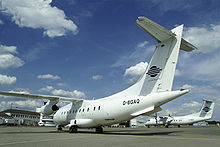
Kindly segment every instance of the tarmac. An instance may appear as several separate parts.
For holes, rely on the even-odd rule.
[[[70,146],[79,147],[136,147],[134,146],[143,147],[147,146],[152,147],[214,147],[220,147],[220,127],[215,126],[207,127],[192,127],[194,126],[177,128],[178,127],[162,128],[156,128],[158,127],[150,128],[143,127],[135,128],[104,128],[104,133],[100,134],[96,133],[94,129],[79,129],[79,133],[68,133],[68,129],[58,132],[55,127],[34,127],[0,126],[0,147],[64,147],[72,147]]]

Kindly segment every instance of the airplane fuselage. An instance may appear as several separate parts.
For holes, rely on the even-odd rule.
[[[118,95],[114,95],[109,97],[104,98],[95,100],[85,100],[81,103],[71,103],[61,108],[55,113],[54,118],[54,122],[59,125],[65,125],[69,124],[78,126],[79,127],[93,127],[106,125],[110,124],[119,123],[124,121],[129,120],[137,116],[142,115],[148,113],[148,114],[155,113],[155,109],[161,105],[170,101],[171,100],[176,98],[188,92],[188,90],[181,91],[175,91],[156,93],[150,94],[146,96],[124,96],[118,97]],[[153,105],[153,110],[145,108],[152,108]]]
[[[151,119],[147,122],[146,123],[145,125],[178,125],[191,124],[202,121],[210,119],[212,117],[207,118],[209,117],[203,118],[205,117],[191,116],[187,116],[183,117],[174,117],[162,118],[158,118],[156,122],[156,119]]]

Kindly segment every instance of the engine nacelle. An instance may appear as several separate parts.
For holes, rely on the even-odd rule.
[[[55,111],[59,110],[59,108],[56,104],[58,103],[58,100],[50,100],[45,104],[47,105],[42,106],[41,109],[41,113],[46,116],[49,115],[50,115]]]

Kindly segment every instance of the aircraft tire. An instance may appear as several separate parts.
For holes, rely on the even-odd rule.
[[[69,129],[69,133],[77,133],[77,128],[75,127],[70,127]]]
[[[57,129],[58,131],[62,131],[62,127],[58,127]]]
[[[96,127],[96,133],[103,133],[103,129],[100,125],[100,127]]]

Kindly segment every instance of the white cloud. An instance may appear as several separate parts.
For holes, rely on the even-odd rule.
[[[186,84],[184,85],[179,89],[192,89],[194,87],[192,85]]]
[[[27,109],[32,109],[32,112],[33,110],[34,112],[37,107],[41,107],[42,105],[42,101],[38,100],[32,100],[28,99],[26,100],[10,101],[1,101],[0,104],[1,106],[0,110],[2,111],[6,109],[10,109],[12,105],[12,108]]]
[[[153,46],[149,45],[147,41],[143,41],[143,42],[138,43],[133,52],[131,53],[126,54],[128,55],[122,56],[112,65],[112,67],[116,67],[128,65],[134,65],[132,64],[136,63],[143,61],[146,61],[148,57],[148,59],[150,59],[150,55],[151,55],[155,48],[154,44]]]
[[[12,76],[12,77],[5,75],[0,74],[0,85],[10,85],[15,83],[16,81],[16,77]]]
[[[148,43],[148,41],[145,41],[140,43],[136,46],[140,48],[146,47],[146,46]]]
[[[9,46],[1,45],[0,43],[0,54],[7,53],[19,53],[17,51],[17,47],[15,46]]]
[[[141,62],[139,63],[134,66],[132,66],[126,69],[124,75],[125,76],[129,75],[132,76],[139,76],[143,74],[146,69],[148,65],[148,63],[146,62]]]
[[[137,80],[145,71],[148,65],[148,63],[146,62],[141,62],[139,63],[134,66],[132,66],[126,69],[124,75],[125,76],[130,76],[131,78],[130,77],[129,82],[133,82]]]
[[[182,72],[178,69],[176,69],[175,72],[175,76],[181,76],[182,74]]]
[[[27,27],[37,29],[37,28],[44,29],[44,35],[46,35],[52,38],[55,37],[62,36],[66,35],[67,32],[72,32],[73,34],[77,34],[78,32],[76,24],[71,20],[67,19],[67,18],[63,10],[61,10],[54,6],[52,8],[51,4],[52,0],[2,0],[1,6],[2,11],[7,14],[11,16],[12,16],[12,21],[13,21],[20,27]]]
[[[3,24],[4,24],[2,20],[0,20],[0,25]]]
[[[38,90],[41,92],[48,92],[52,90],[53,90],[53,86],[47,86]]]
[[[198,48],[198,50],[194,52],[182,52],[180,55],[180,61],[182,61],[178,63],[178,69],[179,69],[185,73],[180,76],[183,76],[189,79],[211,82],[213,83],[208,83],[211,85],[216,82],[220,80],[219,71],[220,73],[220,43],[219,45],[220,39],[220,24],[215,24],[217,25],[212,25],[200,27],[190,27],[186,28],[183,34],[184,34],[184,38],[194,45]]]
[[[191,71],[194,75],[194,78],[198,77],[196,78],[206,80],[212,80],[214,81],[219,80],[220,64],[220,57],[219,59],[220,52],[216,53],[214,54],[216,55],[206,55],[210,57],[209,58],[202,61],[196,63],[196,65],[192,67]]]
[[[184,32],[183,33],[184,38],[191,43],[197,47],[198,47],[199,51],[202,51],[204,53],[212,52],[213,51],[220,48],[220,25],[211,25],[207,27],[190,27],[186,28]]]
[[[14,92],[22,94],[30,94],[29,90],[27,89],[19,88],[17,88],[9,92]]]
[[[16,46],[9,46],[1,45],[0,43],[0,69],[2,68],[6,68],[15,67],[13,68],[19,67],[24,65],[24,61],[17,57],[13,55],[14,52],[14,54],[18,53],[16,49],[17,49]]]
[[[93,78],[91,79],[96,80],[100,80],[104,77],[101,75],[95,75],[91,77]]]
[[[215,99],[217,95],[218,96],[220,95],[220,91],[218,90],[219,89],[210,85],[192,85],[186,84],[184,85],[180,88],[186,89],[190,89],[190,94],[195,95],[196,97],[208,99]]]
[[[24,60],[23,62],[20,58],[13,56],[15,55],[9,54],[1,54],[0,57],[0,68],[5,68],[14,67],[14,68],[23,66],[24,64]]]
[[[190,103],[186,103],[182,104],[182,107],[186,109],[192,108],[195,107],[200,107],[201,105],[201,104],[195,101],[194,101]]]
[[[71,91],[67,91],[60,89],[58,90],[56,89],[52,91],[52,94],[55,95],[63,96],[77,98],[85,98],[86,97],[85,93],[82,92],[77,90]]]
[[[46,74],[44,75],[38,75],[37,78],[40,79],[48,79],[55,80],[62,79],[60,77],[56,75],[56,76],[50,74]]]
[[[65,83],[58,83],[57,86],[63,87],[68,85]]]
[[[80,13],[79,11],[79,16],[91,18],[93,17],[93,13],[91,11],[85,10],[82,9]]]
[[[167,109],[166,109],[160,114],[165,115],[169,115],[170,113],[172,117],[173,114],[174,116],[177,115],[175,116],[180,115],[186,115],[194,113],[199,112],[200,109],[202,105],[202,102],[200,103],[196,101],[192,101],[190,102],[184,103],[180,106],[176,107],[171,107]]]

